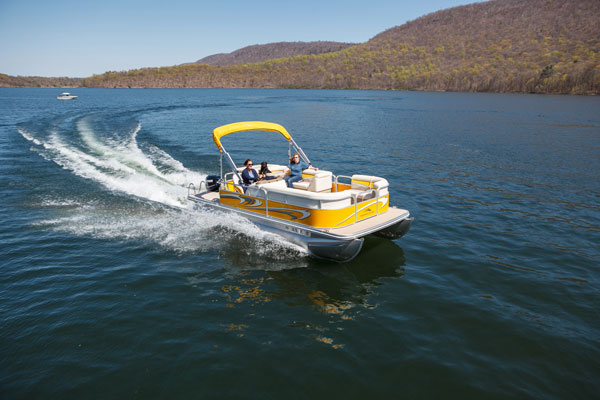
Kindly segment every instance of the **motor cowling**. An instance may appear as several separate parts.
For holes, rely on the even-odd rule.
[[[216,175],[208,175],[206,178],[207,189],[212,192],[218,192],[220,187],[220,176]]]

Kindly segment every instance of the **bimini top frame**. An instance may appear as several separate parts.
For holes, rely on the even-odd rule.
[[[230,156],[224,148],[221,142],[221,138],[225,136],[233,133],[255,131],[270,131],[279,133],[289,142],[288,157],[291,157],[292,150],[295,149],[303,160],[310,165],[310,161],[303,151],[295,142],[291,136],[284,127],[278,124],[274,123],[259,121],[245,121],[243,122],[237,122],[221,126],[213,130],[213,139],[221,154],[220,167],[220,172],[221,178],[223,178],[222,157],[225,156],[233,171],[241,183],[241,178],[238,172],[235,164]]]

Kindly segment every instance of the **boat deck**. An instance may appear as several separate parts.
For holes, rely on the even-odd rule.
[[[196,197],[201,198],[205,200],[213,202],[218,201],[220,197],[219,192],[207,192],[203,193],[199,193],[194,195]]]

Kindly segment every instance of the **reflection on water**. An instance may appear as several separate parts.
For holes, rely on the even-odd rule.
[[[372,236],[367,236],[362,250],[357,258],[347,265],[348,269],[355,275],[360,282],[367,283],[367,282],[374,283],[378,278],[387,277],[400,277],[404,275],[404,266],[406,263],[403,250],[396,242],[385,239]]]
[[[253,278],[249,278],[250,272],[244,272],[239,275],[236,284],[223,284],[221,287],[221,291],[226,294],[227,303],[228,301],[227,307],[231,308],[235,304],[239,304],[245,302],[250,303],[254,306],[256,304],[271,302],[269,295],[265,294],[265,290],[261,287],[265,281],[265,277]],[[240,277],[245,275],[245,278]]]
[[[352,262],[343,264],[303,257],[294,260],[287,257],[283,260],[265,260],[264,256],[260,258],[266,268],[262,270],[238,267],[221,287],[221,293],[225,299],[225,309],[230,311],[224,314],[223,330],[240,338],[244,336],[244,331],[252,328],[254,322],[273,313],[272,306],[280,309],[281,319],[287,327],[298,328],[315,340],[339,350],[345,346],[336,339],[336,333],[344,330],[343,323],[354,320],[366,310],[376,309],[376,304],[370,303],[369,298],[374,287],[383,285],[390,279],[397,279],[403,277],[405,273],[404,266],[406,262],[403,250],[395,242],[375,237],[366,237],[362,252]],[[256,254],[232,251],[222,254],[234,265],[246,265],[257,268]],[[241,254],[247,254],[242,259]]]

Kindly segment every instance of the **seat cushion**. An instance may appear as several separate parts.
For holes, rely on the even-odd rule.
[[[297,189],[308,190],[311,181],[306,181],[302,180],[304,181],[293,182],[293,187]]]

